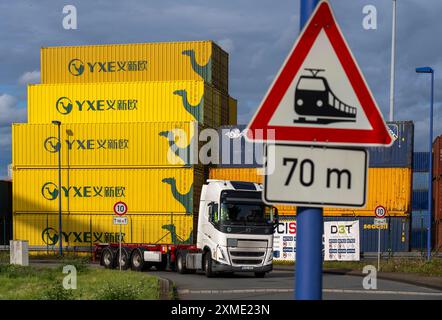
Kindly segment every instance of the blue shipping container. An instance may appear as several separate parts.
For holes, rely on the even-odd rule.
[[[263,166],[263,154],[264,148],[262,143],[251,143],[246,141],[245,134],[246,125],[237,125],[233,126],[221,126],[218,131],[220,144],[219,163],[219,167],[242,167],[246,168]],[[369,154],[369,166],[375,168],[401,167],[412,168],[413,153],[414,125],[412,121],[398,121],[388,123],[390,129],[397,137],[392,146],[387,148],[383,147],[368,148]],[[254,135],[260,135],[259,130]]]
[[[246,130],[246,125],[236,125],[234,126],[223,126],[218,129],[220,147],[219,160],[219,167],[237,167],[250,168],[263,167],[264,143],[250,143],[245,138]]]
[[[429,221],[428,213],[430,213],[426,210],[416,210],[412,211],[411,220],[411,228],[410,243],[411,249],[419,250],[424,251],[427,247],[427,236]]]
[[[403,167],[412,168],[413,158],[414,134],[414,125],[412,121],[396,121],[394,122],[387,122],[388,126],[397,138],[392,145],[393,146],[387,148],[383,147],[368,148],[369,154],[369,166],[373,168],[380,167]]]
[[[416,190],[418,191],[413,190],[412,195],[412,210],[428,210],[428,190]]]
[[[413,171],[416,172],[428,172],[429,170],[429,152],[414,152],[413,157]]]
[[[427,172],[413,172],[413,191],[424,190],[428,190],[429,184],[428,180],[429,178],[429,173]]]

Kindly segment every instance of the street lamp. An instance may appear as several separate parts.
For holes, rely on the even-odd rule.
[[[430,115],[429,138],[429,176],[428,181],[429,185],[428,196],[428,208],[429,212],[428,219],[427,245],[427,259],[430,260],[431,258],[431,238],[432,216],[432,185],[433,163],[432,151],[433,133],[433,111],[434,89],[434,70],[430,67],[419,67],[421,68],[416,68],[416,72],[419,73],[431,74],[431,86],[430,109]]]
[[[58,145],[57,149],[58,153],[58,197],[59,225],[59,230],[58,234],[59,246],[59,255],[61,256],[63,255],[62,248],[62,198],[61,173],[61,149],[62,145],[61,140],[61,135],[60,131],[61,126],[61,122],[53,119],[52,124],[56,125],[58,130]]]

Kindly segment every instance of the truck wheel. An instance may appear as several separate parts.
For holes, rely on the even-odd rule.
[[[264,278],[266,274],[266,272],[255,272],[255,277],[258,278]]]
[[[212,270],[212,261],[211,254],[212,253],[208,252],[204,255],[204,269],[206,277],[210,278],[214,276],[214,274]]]
[[[131,257],[130,262],[131,260],[131,269],[134,271],[143,271],[145,268],[145,264],[144,259],[142,253],[140,249],[135,249],[132,254]]]
[[[176,268],[178,273],[183,274],[187,273],[187,269],[186,269],[184,256],[183,254],[179,254],[177,255],[176,264]]]
[[[113,251],[109,248],[104,248],[101,255],[101,265],[108,269],[114,269],[115,267],[115,257]]]
[[[122,248],[121,251],[121,258],[120,255],[119,250],[116,251],[116,258],[117,256],[116,263],[116,267],[119,268],[121,263],[121,269],[124,270],[128,269],[130,264],[129,261],[129,253],[127,249],[128,248]]]

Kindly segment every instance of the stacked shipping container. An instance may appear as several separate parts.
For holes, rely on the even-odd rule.
[[[438,136],[435,140],[433,144],[433,193],[434,213],[434,217],[432,220],[433,233],[432,231],[434,242],[434,249],[439,252],[442,252],[442,136]]]
[[[429,163],[429,152],[415,152],[413,155],[413,180],[412,203],[411,228],[411,249],[423,251],[427,249],[427,233],[429,222],[428,199]]]
[[[113,204],[119,200],[128,203],[129,226],[124,226],[123,242],[173,243],[192,243],[201,187],[204,182],[204,169],[191,161],[195,151],[193,143],[198,129],[236,123],[236,100],[228,96],[228,54],[211,41],[193,42],[43,48],[41,52],[42,84],[28,86],[28,124],[13,125],[14,239],[29,239],[31,248],[50,250],[58,241],[58,198],[62,197],[63,225],[63,244],[69,248],[83,250],[98,242],[118,241],[117,226],[112,226]],[[61,151],[62,181],[60,191],[58,187],[58,155]],[[62,122],[60,144],[56,126],[50,123],[54,120]]]
[[[377,244],[377,228],[374,224],[374,208],[380,204],[387,208],[388,226],[387,230],[381,233],[381,250],[386,251],[392,250],[401,251],[409,251],[409,220],[411,212],[412,159],[414,130],[413,122],[394,122],[389,124],[390,129],[396,134],[397,138],[393,145],[389,148],[369,148],[370,166],[368,176],[368,193],[367,204],[365,208],[351,209],[325,208],[324,215],[330,220],[343,220],[354,219],[360,221],[361,231],[361,252],[375,251]],[[228,126],[220,129],[219,133],[221,142],[220,163],[217,168],[210,168],[210,179],[223,179],[262,182],[262,160],[263,148],[262,144],[254,144],[246,142],[244,135],[245,126]],[[279,206],[279,213],[286,218],[295,218],[296,208],[292,206]]]

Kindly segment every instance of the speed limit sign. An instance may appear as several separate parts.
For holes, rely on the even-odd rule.
[[[387,212],[386,208],[382,206],[377,206],[375,209],[375,214],[377,218],[384,218]]]
[[[126,203],[120,201],[120,202],[115,203],[114,208],[113,206],[114,213],[120,216],[125,215],[127,212],[127,207]]]

